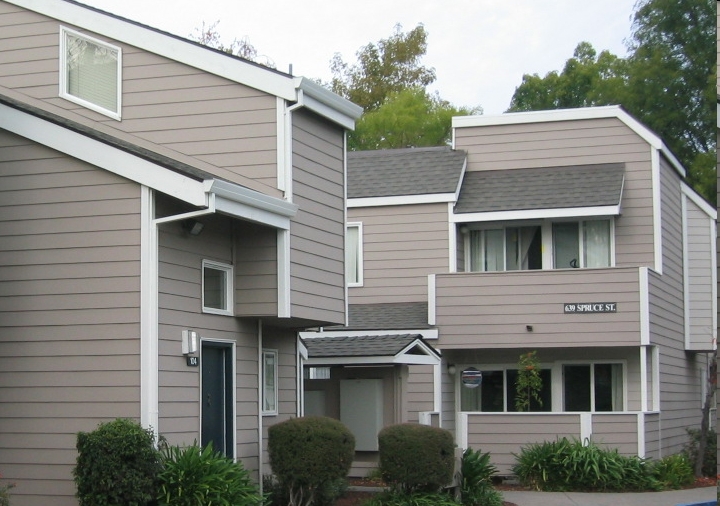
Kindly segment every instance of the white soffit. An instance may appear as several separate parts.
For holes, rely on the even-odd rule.
[[[482,115],[453,117],[452,122],[453,130],[457,128],[552,122],[607,118],[617,118],[625,124],[639,136],[654,148],[660,150],[682,177],[686,176],[686,170],[680,163],[675,156],[667,147],[660,137],[630,115],[621,106],[615,105],[609,106],[520,112],[486,116]]]

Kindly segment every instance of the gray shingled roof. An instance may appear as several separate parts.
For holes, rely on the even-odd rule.
[[[624,163],[591,165],[467,172],[464,177],[458,201],[455,207],[455,213],[470,213],[546,209],[605,206],[620,205],[624,178]]]
[[[449,146],[438,147],[348,152],[348,198],[382,197],[447,193],[454,193],[457,189],[465,162],[465,152],[452,150]]]
[[[348,308],[349,326],[326,326],[325,330],[387,330],[418,329],[428,329],[428,307],[426,302],[412,302],[406,303],[362,304],[351,304]]]
[[[359,357],[394,356],[398,354],[415,341],[422,341],[421,336],[414,334],[405,334],[401,335],[367,336],[353,336],[310,338],[303,340],[310,358],[341,357]]]

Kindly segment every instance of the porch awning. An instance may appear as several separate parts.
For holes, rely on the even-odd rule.
[[[308,353],[307,365],[317,366],[326,365],[369,365],[392,364],[424,364],[431,365],[440,364],[440,353],[423,340],[419,334],[402,334],[400,335],[377,335],[318,337],[305,338],[303,341]]]
[[[481,171],[466,172],[455,209],[455,214],[478,213],[508,213],[522,211],[532,211],[534,217],[541,218],[544,210],[594,209],[600,215],[619,214],[624,181],[625,164],[621,163],[602,164]]]

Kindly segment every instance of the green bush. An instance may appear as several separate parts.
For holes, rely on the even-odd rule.
[[[336,500],[346,492],[348,487],[348,482],[346,478],[341,478],[324,483],[316,491],[313,506],[332,506]],[[281,486],[276,477],[272,475],[265,475],[263,478],[263,488],[266,498],[265,506],[287,506],[290,500],[289,493],[285,488]]]
[[[355,439],[351,432],[340,421],[325,417],[303,417],[288,420],[270,427],[268,433],[268,451],[271,469],[288,498],[288,504],[311,504],[348,475],[354,456]]]
[[[704,453],[702,469],[702,475],[708,477],[716,476],[717,470],[717,434],[715,430],[711,428],[708,433],[706,449]],[[700,430],[696,429],[686,429],[689,437],[689,441],[685,446],[684,451],[693,467],[698,450],[700,435]]]
[[[458,503],[449,495],[445,493],[423,493],[419,492],[409,493],[396,489],[383,492],[375,496],[363,505],[366,506],[458,506]]]
[[[142,506],[154,501],[157,489],[157,476],[160,470],[160,456],[154,445],[154,435],[152,429],[143,429],[138,423],[125,419],[118,419],[111,422],[100,424],[96,430],[88,433],[80,432],[77,436],[77,464],[73,471],[80,506],[112,506],[121,504],[127,506]]]
[[[519,455],[515,455],[516,463],[513,467],[513,472],[523,484],[542,491],[593,490],[605,491],[612,490],[656,490],[660,488],[651,471],[651,467],[645,459],[620,455],[616,450],[604,450],[590,442],[585,445],[576,440],[571,441],[563,438],[552,442],[535,443],[523,448]]]
[[[159,489],[157,497],[159,506],[189,506],[206,505],[229,506],[260,506],[263,502],[256,486],[241,463],[237,462],[212,448],[212,443],[202,449],[196,445],[185,448],[176,446],[166,447],[162,450],[163,468],[159,475]]]
[[[467,448],[463,453],[461,463],[459,480],[462,503],[467,506],[479,505],[484,506],[502,506],[502,495],[494,489],[492,482],[492,477],[497,473],[497,469],[490,461],[490,453],[475,452],[472,448]]]
[[[452,481],[454,469],[454,444],[452,435],[448,430],[417,424],[400,424],[387,427],[380,431],[378,438],[379,442],[379,468],[384,481],[391,486],[409,494],[415,492],[435,492]]]
[[[10,491],[15,485],[11,483],[10,484],[0,485],[0,506],[10,506]],[[0,474],[0,478],[2,477]]]
[[[654,463],[652,467],[653,475],[663,488],[668,489],[679,489],[690,484],[694,483],[695,479],[693,466],[685,454],[679,454],[669,455]]]

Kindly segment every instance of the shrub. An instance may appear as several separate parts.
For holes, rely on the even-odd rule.
[[[708,433],[706,449],[703,458],[702,472],[703,476],[710,477],[715,476],[717,472],[717,434],[715,430],[711,428]],[[696,429],[686,429],[689,437],[689,442],[685,445],[684,452],[693,466],[698,452],[699,441],[700,437],[700,430]]]
[[[383,492],[375,496],[367,502],[362,504],[366,506],[458,506],[458,504],[450,495],[443,493],[422,493],[420,492],[410,493],[395,489]]]
[[[435,492],[452,481],[454,469],[454,444],[452,436],[448,430],[417,424],[400,424],[384,428],[379,434],[379,468],[384,481],[390,485],[406,493],[419,492]]]
[[[340,421],[325,417],[303,417],[288,420],[270,427],[268,433],[268,450],[271,467],[282,489],[286,491],[289,505],[304,504],[311,504],[326,490],[347,476],[354,456],[355,439],[351,432]]]
[[[203,448],[195,445],[185,448],[175,446],[163,448],[163,469],[159,475],[159,489],[157,497],[159,505],[186,506],[195,506],[201,504],[224,506],[258,506],[263,502],[255,485],[241,463],[237,462],[212,448],[211,444]]]
[[[668,489],[679,489],[687,485],[694,483],[695,479],[693,466],[685,454],[679,454],[669,455],[654,463],[652,467],[653,471],[653,475],[663,488]]]
[[[346,478],[341,478],[336,480],[330,481],[322,485],[318,488],[313,502],[313,506],[332,506],[336,500],[344,494],[349,486]],[[287,490],[281,486],[276,477],[272,475],[265,475],[263,478],[263,488],[266,498],[265,506],[287,506],[289,503],[289,494]]]
[[[657,481],[653,478],[650,467],[645,459],[620,455],[616,450],[604,450],[590,442],[584,445],[578,440],[571,441],[564,438],[551,442],[533,444],[523,448],[520,455],[515,455],[516,463],[513,467],[513,472],[523,484],[545,491],[588,490],[655,490],[659,488]]]
[[[462,503],[467,506],[475,505],[490,506],[502,506],[502,495],[494,489],[491,481],[493,476],[497,473],[497,469],[490,461],[490,453],[475,452],[472,448],[467,448],[463,453],[461,464],[459,480]]]
[[[10,491],[15,485],[11,483],[4,485],[0,485],[0,506],[10,506]],[[1,479],[1,474],[0,477]]]
[[[108,506],[121,504],[129,506],[139,506],[148,504],[155,499],[157,487],[157,476],[160,469],[160,456],[154,445],[154,435],[152,429],[143,429],[138,423],[125,419],[118,419],[111,422],[100,424],[96,430],[88,433],[80,432],[77,436],[77,449],[79,453],[73,473],[77,488],[77,496],[81,506]]]

